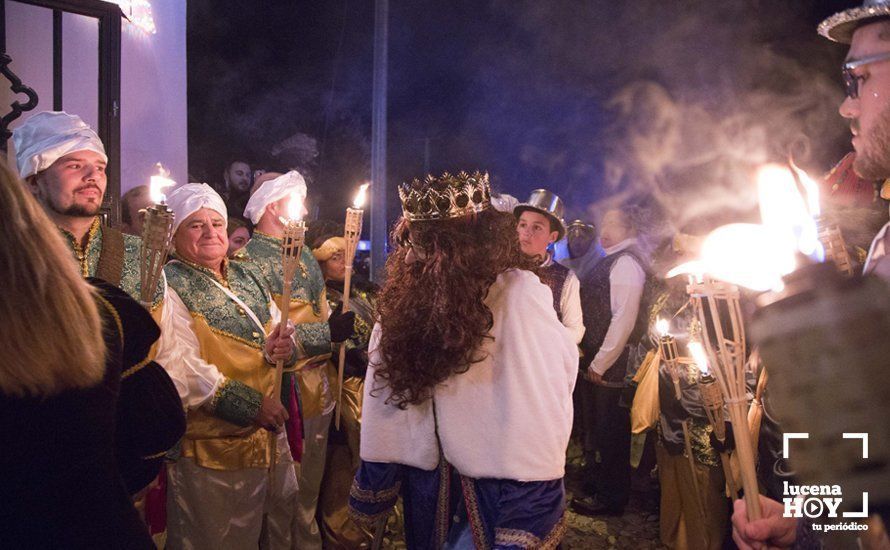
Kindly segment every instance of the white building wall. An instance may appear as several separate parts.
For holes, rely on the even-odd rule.
[[[157,162],[162,162],[178,183],[187,183],[187,95],[186,52],[186,0],[151,0],[156,33],[148,34],[126,20],[122,21],[121,58],[121,187],[123,193],[135,185],[147,184]],[[7,51],[13,60],[11,67],[24,83],[37,91],[40,101],[37,110],[26,113],[13,124],[13,129],[34,112],[52,109],[52,10],[6,0]],[[63,109],[80,116],[91,125],[96,126],[98,118],[98,24],[95,19],[66,13],[63,19]],[[7,106],[13,99],[7,87],[0,94]],[[10,139],[10,162],[14,164]]]

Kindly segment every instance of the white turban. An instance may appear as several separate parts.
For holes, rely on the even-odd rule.
[[[182,222],[191,215],[203,208],[209,208],[219,213],[227,225],[227,208],[222,198],[212,187],[205,183],[190,183],[177,188],[168,195],[166,202],[174,214],[174,222],[173,229],[174,233]]]
[[[26,120],[24,124],[13,131],[13,141],[15,146],[17,163],[20,174],[23,179],[49,168],[58,159],[70,153],[87,150],[100,154],[107,163],[107,157],[103,144],[96,133],[78,116],[61,111],[46,111],[34,115]]]
[[[298,171],[292,170],[282,175],[263,183],[251,196],[244,211],[244,215],[255,225],[259,223],[268,205],[285,197],[294,192],[305,199],[307,192],[307,186],[304,178]]]
[[[518,198],[508,194],[500,194],[496,196],[492,194],[491,199],[491,205],[497,210],[503,212],[513,213],[513,208],[519,204]]]

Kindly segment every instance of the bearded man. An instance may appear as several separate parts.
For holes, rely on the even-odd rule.
[[[372,333],[363,399],[360,467],[350,495],[352,518],[365,525],[380,524],[401,494],[405,508],[405,535],[409,548],[441,547],[444,543],[481,548],[508,546],[555,548],[565,529],[563,480],[566,449],[572,425],[572,392],[576,378],[578,354],[574,339],[558,320],[549,288],[532,272],[537,260],[521,252],[512,215],[492,209],[487,175],[459,173],[401,185],[402,215],[391,236],[398,247],[388,258],[386,283],[378,300],[379,320]],[[464,498],[448,498],[461,491]],[[456,515],[465,521],[449,521]]]
[[[852,144],[856,152],[853,168],[857,175],[867,180],[883,180],[890,177],[890,0],[865,0],[862,6],[848,9],[833,15],[819,24],[818,32],[830,40],[850,45],[846,60],[842,68],[846,96],[839,109],[840,115],[850,120]],[[739,548],[808,548],[823,547],[818,534],[810,528],[809,523],[786,515],[784,504],[760,495],[762,519],[749,521],[743,500],[734,502],[733,527],[733,538]],[[886,223],[873,241],[863,270],[890,280],[890,223]],[[888,536],[878,528],[863,533],[862,548],[887,548]],[[880,512],[885,522],[887,512],[884,508]]]

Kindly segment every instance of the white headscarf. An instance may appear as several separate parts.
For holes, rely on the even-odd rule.
[[[58,159],[70,153],[87,150],[100,154],[107,163],[107,157],[103,144],[96,133],[78,116],[61,111],[46,111],[34,115],[26,120],[24,124],[13,131],[13,140],[15,147],[18,170],[23,179],[49,168]]]
[[[227,209],[223,200],[213,188],[205,183],[190,183],[173,190],[167,197],[166,203],[174,213],[174,222],[173,229],[174,233],[182,222],[192,214],[203,208],[209,208],[219,213],[227,225]]]
[[[259,223],[268,205],[285,197],[296,191],[304,200],[307,194],[307,186],[304,178],[298,171],[292,170],[282,175],[263,183],[251,196],[244,211],[244,216],[249,219],[255,225]]]

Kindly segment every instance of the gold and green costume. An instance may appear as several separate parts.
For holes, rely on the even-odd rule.
[[[299,471],[299,491],[293,537],[295,547],[308,550],[321,549],[321,536],[316,520],[316,512],[326,456],[327,436],[334,406],[336,373],[331,362],[331,337],[327,321],[329,312],[321,270],[309,247],[303,247],[300,266],[293,280],[288,318],[295,326],[295,337],[306,356],[297,363],[295,375],[299,392],[303,435],[303,448]],[[274,300],[279,303],[283,288],[282,256],[282,239],[255,230],[253,237],[245,247],[249,262],[257,266],[264,275]],[[282,388],[290,387],[285,381]]]
[[[177,259],[164,267],[168,283],[186,306],[193,321],[192,329],[198,341],[201,359],[217,368],[225,378],[207,405],[189,411],[187,431],[182,443],[182,456],[194,458],[199,466],[221,470],[268,466],[270,453],[267,433],[251,425],[259,410],[263,395],[271,396],[274,383],[275,367],[267,363],[263,355],[264,336],[275,327],[270,314],[270,306],[261,278],[247,266],[232,262],[228,264],[225,278],[218,277],[212,270]],[[216,285],[214,281],[231,291],[254,313],[263,325],[262,330],[254,323],[245,310]]]
[[[104,232],[109,228],[101,225],[99,216],[96,216],[88,232],[86,246],[81,246],[70,232],[64,229],[60,228],[67,244],[78,263],[83,277],[94,277],[98,276],[99,263],[103,245]],[[140,264],[141,238],[127,234],[123,234],[124,254],[120,278],[119,287],[137,301],[141,300]],[[160,324],[160,312],[163,301],[163,283],[159,282],[152,301],[151,311],[154,319]]]
[[[352,483],[361,461],[360,452],[361,411],[368,345],[375,320],[375,308],[376,296],[372,286],[353,278],[350,295],[350,310],[355,311],[354,334],[344,343],[351,357],[361,357],[361,366],[348,361],[345,368],[340,407],[340,430],[333,428],[328,445],[327,458],[320,499],[320,510],[321,528],[326,547],[337,548],[357,548],[370,545],[372,534],[368,529],[357,524],[350,517],[348,508],[349,494]],[[327,281],[327,296],[331,308],[336,308],[343,298],[343,282]]]
[[[271,538],[273,547],[289,546],[297,491],[296,477],[284,429],[272,439],[267,431],[254,425],[264,397],[273,397],[276,368],[263,357],[266,337],[278,322],[277,313],[266,290],[264,278],[252,265],[223,261],[222,277],[206,267],[175,259],[164,268],[171,292],[171,308],[185,311],[185,319],[177,322],[176,337],[183,341],[179,360],[193,373],[211,370],[216,377],[215,392],[202,406],[189,409],[186,433],[181,442],[181,456],[168,470],[169,543],[175,547],[245,547],[256,544],[262,533]],[[272,452],[277,454],[277,465],[274,477],[268,475]],[[294,365],[294,359],[284,366]]]

